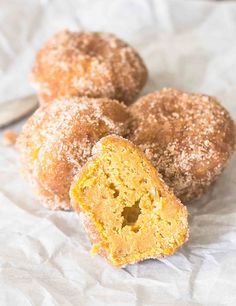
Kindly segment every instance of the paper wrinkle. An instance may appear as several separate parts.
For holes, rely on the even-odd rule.
[[[191,306],[200,305],[236,305],[236,156],[232,159],[223,175],[201,200],[189,206],[190,237],[188,243],[173,256],[158,261],[150,260],[121,269],[115,269],[99,256],[90,257],[90,243],[76,214],[72,212],[52,211],[42,207],[28,184],[19,173],[18,155],[14,148],[0,146],[0,306],[57,305],[84,305],[140,306],[169,305]],[[149,69],[149,80],[142,94],[165,87],[175,87],[186,91],[201,92],[217,96],[231,113],[232,117],[236,120],[236,43],[235,39],[236,27],[236,3],[228,1],[223,2],[171,0],[122,0],[106,1],[102,0],[40,1],[24,0],[20,1],[6,1],[1,4],[0,19],[0,103],[7,99],[29,94],[33,92],[28,82],[28,77],[34,58],[36,50],[55,32],[62,29],[108,31],[113,32],[136,47],[144,59]],[[20,130],[22,123],[13,126],[16,131]]]

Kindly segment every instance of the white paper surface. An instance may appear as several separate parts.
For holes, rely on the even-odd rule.
[[[121,306],[182,305],[236,305],[236,158],[234,157],[224,174],[217,183],[202,200],[189,207],[190,238],[187,244],[173,256],[159,261],[148,261],[121,269],[115,269],[98,256],[91,258],[89,254],[90,244],[80,224],[78,216],[72,212],[52,212],[40,206],[29,186],[19,175],[17,154],[13,148],[7,148],[0,145],[0,306],[56,305],[97,306],[104,305]],[[202,92],[217,96],[236,120],[236,2],[226,1],[222,2],[149,0],[65,1],[1,0],[0,5],[0,101],[28,94],[32,92],[27,80],[36,49],[54,32],[63,28],[108,31],[113,32],[125,39],[138,49],[144,58],[150,72],[150,77],[143,93],[164,87],[174,87],[188,91]]]

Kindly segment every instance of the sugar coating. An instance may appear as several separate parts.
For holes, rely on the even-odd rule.
[[[141,58],[135,50],[129,45],[112,34],[95,32],[72,32],[65,30],[53,35],[37,54],[33,68],[31,79],[33,85],[38,92],[41,103],[47,103],[58,97],[68,95],[74,96],[105,97],[116,99],[124,102],[128,104],[132,102],[146,83],[147,77],[147,70]]]
[[[97,141],[104,136],[111,134],[117,134],[125,137],[129,131],[128,127],[130,119],[126,106],[116,101],[105,98],[98,99],[86,98],[70,97],[56,100],[52,103],[40,107],[28,121],[23,128],[22,132],[18,139],[17,146],[19,150],[21,158],[23,171],[32,183],[37,191],[43,203],[53,209],[70,209],[69,189],[72,179],[91,155],[92,148]]]
[[[139,146],[143,150],[154,165],[162,175],[167,185],[173,188],[174,192],[182,201],[186,202],[200,197],[216,179],[223,170],[227,162],[233,153],[236,141],[235,129],[235,125],[228,112],[219,103],[216,98],[201,94],[194,94],[186,93],[173,89],[163,89],[163,90],[149,94],[141,98],[130,107],[130,110],[135,119],[133,123],[133,130],[128,138]]]

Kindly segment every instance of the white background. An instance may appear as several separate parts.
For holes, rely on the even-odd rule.
[[[176,255],[160,261],[148,261],[121,269],[116,269],[110,266],[100,257],[91,258],[89,254],[90,244],[81,227],[78,216],[71,212],[52,212],[40,206],[28,185],[19,175],[17,154],[13,148],[0,147],[0,306],[57,305],[90,305],[132,306],[171,305],[189,306],[196,305],[236,305],[236,158],[233,159],[224,174],[217,183],[201,201],[193,204],[189,207],[190,237],[189,241]],[[219,2],[171,0],[90,0],[70,1],[0,0],[0,102],[6,99],[28,94],[33,92],[28,83],[28,77],[36,50],[53,33],[64,28],[75,30],[96,30],[113,32],[136,47],[143,57],[150,72],[149,81],[143,92],[144,93],[164,87],[175,87],[183,90],[207,93],[217,96],[236,120],[236,2],[230,1]]]

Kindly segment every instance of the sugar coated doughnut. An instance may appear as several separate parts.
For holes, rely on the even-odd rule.
[[[125,137],[128,132],[129,113],[124,105],[116,101],[105,98],[96,99],[88,98],[70,97],[72,98],[62,98],[47,105],[41,106],[27,122],[23,128],[23,130],[17,141],[17,146],[20,152],[23,170],[34,185],[43,203],[53,209],[70,209],[69,190],[72,180],[74,176],[87,160],[91,153],[92,148],[97,141],[104,136],[111,134],[117,134]]]
[[[71,32],[67,30],[54,34],[37,54],[33,68],[31,79],[33,85],[37,90],[41,103],[48,103],[54,99],[63,96],[86,96],[95,98],[106,97],[119,100],[128,104],[132,102],[146,83],[147,77],[147,70],[141,58],[133,48],[123,41],[112,34],[95,32]]]
[[[129,108],[135,119],[133,131],[130,135],[129,139],[142,148],[154,165],[162,175],[164,180],[174,191],[177,196],[183,201],[188,201],[200,197],[216,179],[223,170],[227,162],[231,156],[235,148],[235,125],[229,114],[214,97],[206,96],[208,95],[186,93],[173,89],[163,89],[163,90],[149,94],[141,98]]]

